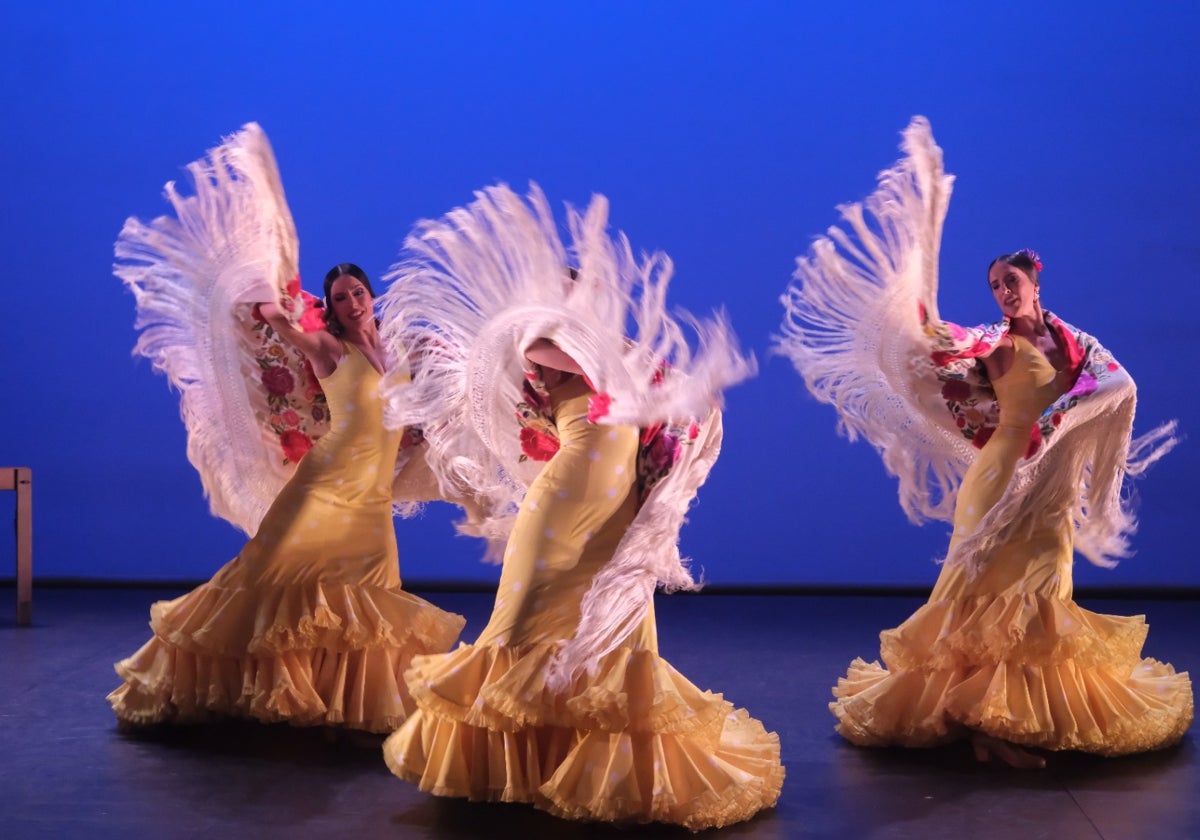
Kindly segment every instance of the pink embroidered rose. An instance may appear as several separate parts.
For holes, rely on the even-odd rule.
[[[1080,373],[1073,388],[1067,394],[1077,396],[1083,396],[1092,393],[1097,390],[1098,384],[1094,376],[1087,370],[1080,371]]]
[[[1114,361],[1109,361],[1106,366],[1108,371],[1113,372],[1119,369],[1119,364]]]
[[[992,346],[989,342],[983,339],[977,339],[967,351],[965,351],[962,355],[968,358],[974,358],[986,354]]]
[[[663,471],[674,465],[680,454],[680,444],[676,438],[667,434],[660,434],[651,441],[646,453],[647,462],[653,471]]]
[[[960,341],[966,338],[968,334],[967,330],[962,326],[952,322],[948,322],[947,325],[953,339]]]
[[[519,438],[522,451],[529,459],[536,461],[549,461],[557,452],[560,445],[558,439],[529,427],[520,429]]]
[[[698,424],[693,422],[688,426],[687,431],[687,436],[689,440],[695,440],[698,436],[699,432],[699,428]]]
[[[612,401],[611,396],[605,393],[597,393],[590,397],[588,403],[588,411],[587,418],[590,423],[597,423],[600,419],[609,414],[610,405]]]
[[[293,463],[298,461],[312,448],[313,442],[305,433],[293,429],[284,431],[280,436],[280,444],[286,458]]]
[[[278,366],[272,366],[263,370],[261,380],[263,385],[270,395],[279,397],[288,395],[295,387],[294,377],[286,368]]]
[[[323,310],[316,307],[308,307],[304,312],[299,320],[298,325],[301,331],[307,333],[313,333],[326,329]]]
[[[300,423],[301,419],[299,414],[294,410],[289,408],[279,416],[283,425],[290,427],[297,427]]]

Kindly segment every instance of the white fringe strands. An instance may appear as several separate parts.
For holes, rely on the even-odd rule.
[[[255,419],[266,410],[265,393],[246,388],[247,377],[259,377],[253,354],[241,337],[249,303],[283,299],[283,290],[298,273],[298,242],[271,148],[263,130],[251,122],[187,168],[196,194],[184,197],[170,181],[163,191],[174,212],[147,223],[129,217],[116,241],[114,271],[135,296],[139,335],[134,353],[147,357],[181,394],[181,413],[188,432],[188,457],[200,475],[212,512],[251,535],[294,467],[280,462],[277,439]]]
[[[657,582],[678,589],[695,585],[676,549],[683,513],[719,450],[719,404],[723,390],[756,372],[754,358],[743,356],[723,313],[705,320],[667,313],[666,295],[673,268],[665,254],[635,256],[624,234],[608,234],[608,202],[596,195],[582,213],[567,207],[568,244],[562,240],[545,196],[535,184],[524,199],[503,184],[475,192],[475,201],[436,220],[421,222],[407,239],[402,258],[387,275],[390,285],[381,298],[382,336],[393,353],[407,352],[413,371],[411,383],[389,375],[383,386],[391,426],[418,425],[425,431],[428,460],[448,496],[473,495],[490,513],[459,526],[466,532],[487,537],[497,558],[518,506],[541,465],[521,459],[515,408],[520,400],[524,350],[539,338],[549,339],[578,362],[598,391],[611,395],[610,412],[600,422],[627,425],[716,416],[708,446],[684,447],[696,454],[692,467],[675,471],[656,486],[612,561],[585,598],[583,622],[565,670],[572,673],[618,643],[645,611]],[[659,385],[652,384],[664,361],[672,369]],[[687,342],[685,324],[696,337],[695,350]]]
[[[786,316],[775,349],[790,358],[815,397],[836,407],[840,430],[852,441],[863,435],[878,451],[888,472],[899,479],[900,506],[913,523],[952,518],[955,493],[973,453],[970,445],[950,421],[931,423],[928,417],[946,413],[927,353],[919,352],[928,345],[916,313],[923,302],[931,318],[936,318],[937,266],[941,231],[954,179],[942,171],[942,150],[935,145],[927,122],[918,116],[906,130],[901,148],[908,156],[880,174],[878,190],[864,202],[838,207],[851,232],[834,226],[814,242],[808,255],[798,258],[794,280],[782,298]]]
[[[798,260],[794,279],[781,299],[786,313],[774,350],[791,359],[814,397],[835,407],[839,415],[839,428],[851,441],[863,436],[877,449],[888,472],[899,480],[899,502],[910,521],[952,520],[957,489],[977,452],[961,434],[945,404],[930,355],[940,322],[937,306],[938,258],[942,228],[954,180],[943,171],[942,154],[924,117],[915,117],[903,133],[903,158],[879,175],[877,190],[863,202],[838,207],[847,228],[833,226]],[[1137,391],[1131,378],[1121,369],[1064,415],[1063,424],[1034,458],[1021,461],[1004,496],[947,560],[964,563],[976,572],[994,547],[1028,530],[1053,511],[1070,511],[1077,529],[1075,548],[1095,564],[1108,566],[1129,553],[1128,537],[1137,526],[1128,497],[1122,491],[1125,475],[1138,475],[1175,445],[1173,422],[1135,440],[1130,438]],[[923,306],[929,324],[924,328],[918,313]]]

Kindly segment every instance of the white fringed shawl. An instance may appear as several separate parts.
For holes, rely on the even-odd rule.
[[[263,420],[271,414],[261,380],[262,335],[253,332],[249,304],[272,300],[291,307],[298,319],[301,310],[289,301],[288,288],[297,279],[298,243],[271,148],[260,126],[251,122],[187,168],[196,194],[183,197],[169,181],[163,193],[175,212],[146,224],[133,216],[127,220],[115,245],[115,273],[135,295],[139,336],[134,352],[148,358],[181,394],[181,414],[188,431],[188,457],[199,473],[213,513],[252,535],[295,465],[280,455],[279,438]],[[303,358],[290,352],[277,361],[296,382],[304,382]],[[323,431],[323,425],[309,417],[305,431],[311,438]]]
[[[489,513],[459,527],[490,539],[494,558],[510,530],[515,511],[541,464],[522,460],[515,409],[520,400],[524,350],[538,338],[548,338],[579,363],[596,389],[612,397],[604,423],[642,425],[675,419],[709,418],[674,470],[651,492],[611,560],[584,598],[579,632],[563,647],[553,682],[558,687],[620,643],[648,608],[656,583],[673,589],[696,587],[676,546],[685,511],[719,452],[720,422],[715,408],[723,389],[754,373],[754,360],[741,357],[725,317],[689,322],[700,338],[693,353],[677,320],[667,314],[665,297],[673,266],[663,254],[635,258],[625,236],[607,233],[608,201],[596,195],[582,214],[568,208],[569,247],[562,242],[544,194],[534,185],[525,200],[503,185],[476,192],[474,202],[435,221],[421,222],[405,244],[406,253],[389,274],[390,286],[380,299],[384,344],[411,347],[412,381],[384,380],[391,425],[419,425],[425,433],[428,461],[447,496],[473,495]],[[651,385],[664,361],[673,367],[660,385]],[[572,280],[567,266],[577,267],[578,279]]]
[[[852,441],[862,434],[880,453],[887,471],[899,479],[899,501],[910,521],[952,520],[957,489],[976,452],[960,428],[942,391],[947,370],[934,365],[933,355],[969,357],[972,343],[1002,335],[1006,324],[966,331],[940,320],[936,306],[938,249],[954,177],[943,173],[942,154],[924,117],[915,117],[902,136],[905,157],[879,175],[877,190],[865,202],[838,207],[849,230],[834,226],[814,242],[809,254],[798,259],[794,279],[782,299],[786,314],[776,349],[791,359],[815,397],[837,408],[840,428]],[[1091,349],[1083,365],[1104,365],[1095,389],[1050,407],[1058,416],[1054,435],[1019,465],[1004,496],[947,560],[977,570],[995,546],[1027,533],[1040,520],[1059,513],[1072,516],[1077,529],[1075,548],[1095,564],[1108,565],[1129,554],[1128,538],[1137,523],[1122,490],[1125,475],[1137,475],[1174,445],[1172,422],[1134,441],[1131,436],[1136,397],[1134,382],[1091,337],[1078,332],[1080,343]]]

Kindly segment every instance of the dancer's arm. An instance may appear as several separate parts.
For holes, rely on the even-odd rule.
[[[577,362],[549,339],[539,338],[532,343],[525,351],[525,357],[529,362],[543,367],[580,375],[585,373]]]
[[[342,355],[341,343],[326,330],[304,332],[296,328],[277,304],[273,302],[263,302],[255,306],[263,319],[274,328],[283,341],[302,352],[312,365],[317,377],[327,376],[335,369]]]

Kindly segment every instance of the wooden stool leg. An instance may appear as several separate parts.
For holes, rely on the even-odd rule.
[[[32,477],[30,468],[15,468],[16,514],[17,601],[17,625],[28,626],[32,621]]]

